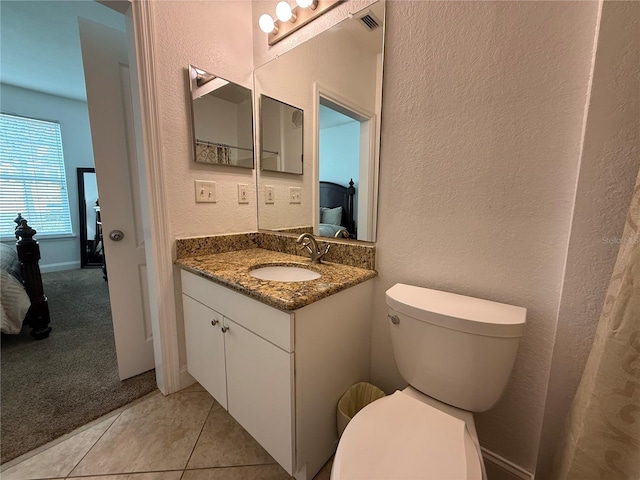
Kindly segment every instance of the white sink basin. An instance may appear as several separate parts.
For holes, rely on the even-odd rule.
[[[264,280],[278,281],[283,282],[302,282],[316,279],[320,277],[320,273],[302,267],[277,265],[279,266],[265,266],[253,269],[249,272],[251,276]]]

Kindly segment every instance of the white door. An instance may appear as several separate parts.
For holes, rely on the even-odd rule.
[[[101,217],[103,225],[104,245],[119,373],[122,380],[154,368],[154,359],[148,296],[148,292],[138,178],[126,36],[121,32],[80,17],[79,25],[96,174],[100,196]],[[110,232],[121,231],[123,235],[120,240],[109,239]]]

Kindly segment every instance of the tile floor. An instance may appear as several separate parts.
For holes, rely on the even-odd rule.
[[[196,384],[175,394],[165,397],[156,392],[92,423],[65,437],[4,465],[0,475],[3,480],[60,480],[80,477],[85,480],[287,480],[291,478],[255,440],[199,385]],[[313,480],[329,480],[331,466],[329,461]]]

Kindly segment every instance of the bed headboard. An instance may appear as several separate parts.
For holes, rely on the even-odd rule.
[[[329,208],[342,207],[342,220],[341,225],[345,227],[351,234],[355,234],[354,209],[354,201],[355,189],[353,180],[351,179],[348,187],[336,183],[330,182],[320,181],[320,206]]]

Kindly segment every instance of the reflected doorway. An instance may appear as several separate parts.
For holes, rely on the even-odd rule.
[[[318,93],[318,129],[316,133],[318,142],[319,220],[318,235],[323,236],[373,241],[374,181],[374,148],[373,143],[375,122],[373,114],[365,111],[321,89]]]

